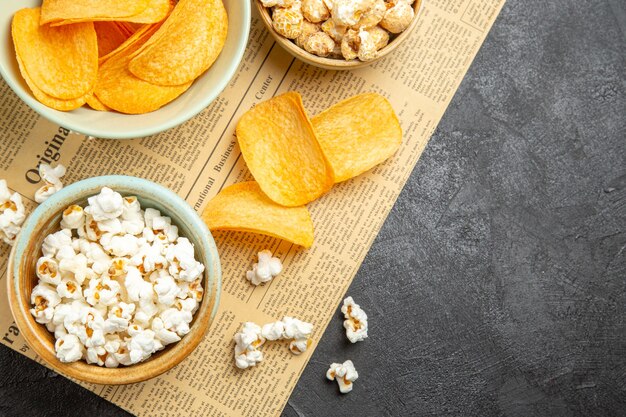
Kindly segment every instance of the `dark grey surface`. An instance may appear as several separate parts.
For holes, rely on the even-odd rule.
[[[360,270],[349,292],[366,309],[370,318],[370,338],[354,346],[346,343],[339,313],[332,322],[284,410],[285,417],[347,415],[374,416],[435,415],[498,416],[626,416],[626,5],[624,1],[508,1]],[[72,415],[123,416],[127,414],[90,393],[3,347],[0,351],[0,415],[49,416]],[[352,394],[339,396],[336,385],[323,379],[329,362],[353,359],[360,375]]]

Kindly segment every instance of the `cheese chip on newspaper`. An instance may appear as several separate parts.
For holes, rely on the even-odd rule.
[[[119,20],[123,18],[140,14],[148,7],[149,0],[43,0],[42,4],[41,21],[42,25],[53,22],[58,22],[68,20]]]
[[[17,56],[21,63],[22,74],[27,73],[23,78],[29,78],[34,85],[44,93],[55,98],[66,100],[81,98],[91,90],[95,84],[98,68],[98,55],[97,38],[93,23],[84,23],[63,27],[54,28],[39,25],[40,13],[40,8],[25,9],[18,10],[14,15],[11,28],[13,40]]]
[[[329,190],[334,183],[333,172],[317,140],[311,123],[303,107],[301,96],[295,92],[288,92],[257,105],[242,116],[236,127],[236,133],[242,154],[249,169],[265,194],[278,204],[291,207],[304,205],[316,199]]]
[[[356,176],[372,168],[394,154],[401,144],[402,138],[402,130],[397,117],[390,103],[381,95],[374,93],[366,93],[349,98],[334,105],[311,119],[318,140],[335,173],[336,182],[341,182]]]
[[[94,92],[99,101],[106,106],[122,113],[133,114],[139,114],[154,111],[173,100],[188,89],[192,82],[183,85],[171,86],[156,85],[137,78],[128,69],[128,63],[132,54],[137,50],[153,35],[153,31],[148,30],[131,45],[121,45],[118,52],[113,52],[108,59],[101,64],[96,85]]]
[[[143,47],[130,62],[129,69],[137,77],[156,84],[165,85],[179,85],[192,81],[208,69],[218,57],[224,45],[228,29],[228,18],[222,0],[180,0],[159,30]]]
[[[307,248],[312,247],[314,236],[313,223],[306,207],[285,207],[275,203],[264,194],[256,182],[252,181],[232,185],[224,189],[208,203],[202,214],[202,218],[210,230],[230,230],[257,233],[279,238]]]

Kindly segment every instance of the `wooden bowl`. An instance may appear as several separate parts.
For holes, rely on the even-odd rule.
[[[147,180],[123,176],[103,176],[80,181],[64,188],[40,205],[26,220],[9,257],[7,280],[10,307],[17,325],[29,346],[34,350],[48,367],[69,377],[96,384],[127,384],[147,380],[167,371],[179,363],[193,351],[202,340],[216,313],[221,287],[221,272],[218,254],[212,236],[196,212],[183,200],[171,191]],[[56,356],[54,347],[55,339],[45,326],[36,322],[30,312],[30,295],[38,280],[35,271],[36,262],[41,255],[41,247],[45,236],[58,230],[63,210],[71,204],[86,205],[88,197],[98,193],[103,186],[108,186],[123,195],[136,195],[143,208],[152,207],[171,217],[173,223],[179,227],[180,235],[188,238],[195,245],[196,257],[205,265],[204,282],[204,296],[192,322],[190,332],[179,341],[154,354],[147,360],[131,366],[115,368],[102,367],[82,361],[71,363],[62,363]]]
[[[391,39],[388,45],[380,50],[377,58],[369,61],[361,61],[358,59],[348,61],[342,58],[327,58],[314,55],[299,47],[291,40],[277,33],[273,27],[270,10],[262,5],[261,0],[255,0],[257,8],[265,25],[276,41],[293,56],[311,65],[331,70],[341,70],[361,68],[369,65],[389,55],[396,49],[408,38],[417,25],[418,18],[422,9],[423,0],[415,0],[413,6],[415,10],[415,15],[411,23],[406,30]]]

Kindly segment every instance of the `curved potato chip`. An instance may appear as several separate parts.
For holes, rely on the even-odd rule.
[[[202,218],[210,230],[231,230],[258,233],[286,240],[309,249],[312,245],[314,237],[313,224],[309,213],[305,206],[287,208],[275,203],[264,194],[256,182],[252,181],[232,185],[224,189],[208,203],[202,214]]]
[[[107,18],[110,20],[117,20],[120,18],[137,15],[144,11],[148,6],[150,0],[83,0],[79,1],[73,0],[43,0],[41,14],[41,25],[52,22],[56,22],[75,19],[82,19],[92,21],[101,18]]]
[[[143,25],[139,28],[133,33],[121,44],[115,49],[111,51],[105,55],[99,58],[99,64],[101,65],[107,60],[113,56],[128,48],[140,40],[140,38],[145,41],[144,37],[147,36],[148,31],[151,35],[158,29],[159,25],[157,22],[157,24]]]
[[[62,111],[70,111],[80,107],[87,101],[85,96],[79,98],[66,100],[56,98],[48,95],[42,91],[34,84],[25,70],[22,62],[18,55],[16,57],[21,74],[36,99],[43,104],[51,108]]]
[[[289,92],[257,105],[242,116],[236,127],[236,133],[242,154],[249,169],[263,191],[274,201],[285,206],[300,206],[314,200],[329,190],[335,182],[333,172],[316,138],[311,124],[303,108],[301,96],[295,92]]]
[[[178,85],[186,83],[195,79],[210,67],[220,54],[225,42],[228,26],[228,18],[222,0],[180,0],[159,30],[143,47],[130,62],[129,67],[130,72],[140,78],[153,83],[163,85]]]
[[[365,93],[339,102],[311,119],[318,140],[335,174],[335,182],[341,182],[356,176],[370,169],[393,155],[399,147],[402,141],[402,130],[397,117],[390,103],[381,95],[374,93]]]
[[[173,100],[189,88],[192,83],[176,86],[160,86],[141,80],[128,71],[128,63],[132,54],[152,35],[152,31],[148,31],[135,42],[119,52],[114,54],[101,65],[94,92],[98,99],[106,106],[123,113],[132,114],[138,114],[154,111]]]
[[[93,109],[99,111],[110,111],[111,109],[105,105],[92,93],[86,95],[85,98],[86,103]]]
[[[96,32],[98,44],[98,56],[101,57],[106,55],[113,51],[127,40],[130,35],[123,31],[116,22],[94,22],[94,28]]]
[[[97,37],[92,23],[82,23],[65,27],[54,28],[39,25],[40,11],[39,7],[31,9],[22,9],[15,13],[12,23],[12,35],[16,52],[31,80],[39,89],[48,95],[65,100],[82,97],[92,89],[96,80],[98,68],[98,56]]]
[[[106,16],[98,17],[85,17],[64,19],[50,23],[51,26],[58,26],[89,21],[105,21],[128,22],[143,24],[156,23],[160,22],[166,18],[173,7],[169,0],[149,0],[147,7],[143,11],[138,14],[122,17],[110,17]]]

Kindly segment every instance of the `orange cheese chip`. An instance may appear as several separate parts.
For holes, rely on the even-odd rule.
[[[17,55],[17,60],[20,71],[26,83],[31,90],[36,99],[43,104],[51,108],[62,111],[69,111],[80,107],[87,101],[85,96],[79,98],[66,100],[60,99],[50,96],[39,89],[32,81],[24,69],[21,59]]]
[[[115,22],[94,22],[94,27],[97,35],[98,45],[98,56],[101,57],[113,51],[125,41],[130,35],[120,28],[120,26]]]
[[[93,109],[99,111],[110,111],[111,109],[105,105],[92,93],[89,93],[85,98],[86,103]]]
[[[366,93],[349,98],[334,105],[311,119],[318,140],[335,174],[335,182],[341,182],[356,176],[370,169],[393,155],[400,146],[402,139],[402,130],[397,117],[390,103],[381,95],[374,93]]]
[[[149,0],[148,5],[141,13],[134,15],[122,17],[110,17],[106,16],[96,17],[86,17],[70,18],[51,22],[50,26],[58,26],[89,21],[106,21],[129,22],[141,24],[156,23],[160,22],[165,19],[173,7],[169,0]]]
[[[228,27],[228,18],[222,0],[180,0],[159,30],[136,54],[129,64],[130,71],[136,76],[152,83],[163,85],[179,85],[187,83],[195,79],[210,67],[218,56],[224,46]]]
[[[279,238],[307,248],[312,247],[314,236],[313,224],[309,213],[305,206],[295,207],[285,207],[277,204],[268,198],[261,190],[257,182],[251,181],[232,185],[224,189],[208,203],[202,214],[202,218],[210,230],[231,230],[257,233]]]
[[[236,128],[236,133],[243,156],[249,169],[265,194],[278,204],[291,207],[303,205],[314,200],[329,190],[335,182],[333,172],[316,138],[311,124],[303,108],[301,96],[295,92],[289,92],[257,105],[242,116]]]
[[[46,25],[40,27],[40,7],[31,9],[22,9],[15,13],[12,23],[12,36],[17,55],[21,61],[23,70],[27,73],[32,83],[40,90],[47,95],[65,100],[79,98],[91,91],[95,83],[98,69],[98,55],[97,38],[93,23],[82,23],[64,27],[53,28]]]
[[[108,59],[101,64],[96,85],[94,92],[98,99],[106,106],[123,113],[132,114],[138,114],[154,111],[173,100],[189,88],[191,82],[176,86],[160,86],[141,80],[128,71],[128,64],[131,55],[147,41],[153,32],[149,29],[133,43],[112,54]]]
[[[73,0],[43,0],[41,15],[41,24],[71,20],[119,20],[123,18],[140,14],[148,7],[150,0],[83,0],[79,1]]]

